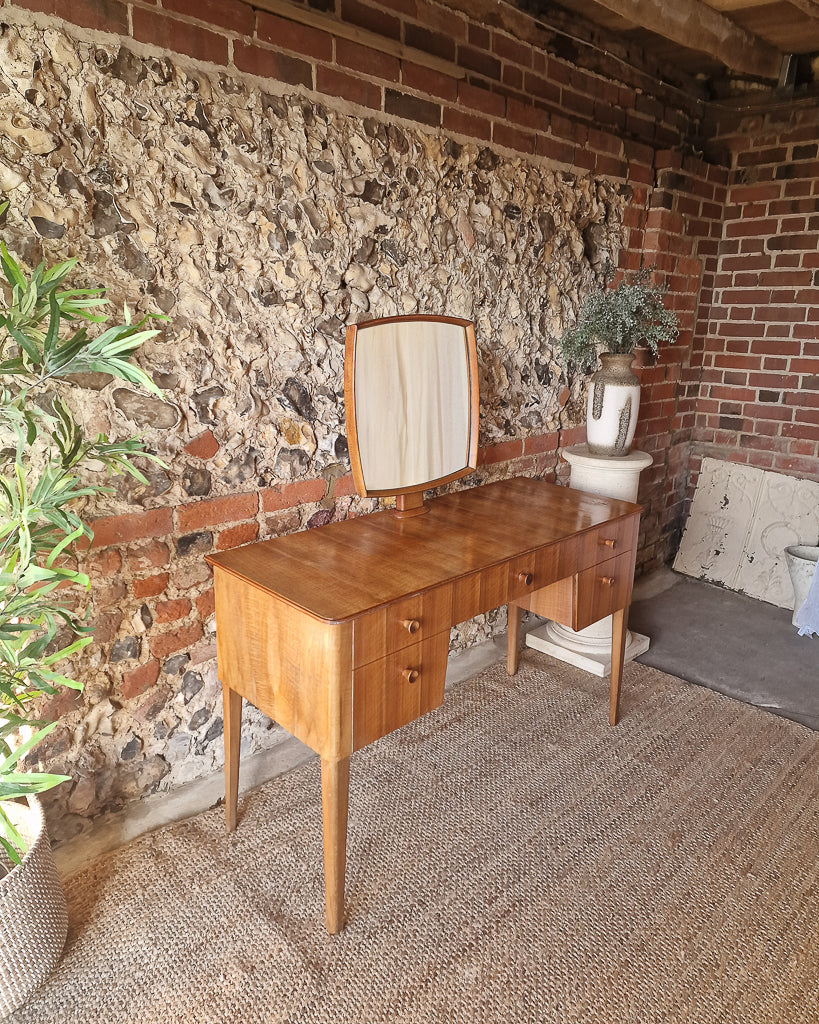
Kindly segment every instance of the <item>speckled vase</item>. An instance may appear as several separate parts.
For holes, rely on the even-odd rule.
[[[587,419],[587,443],[589,451],[594,455],[616,457],[628,455],[633,441],[640,401],[640,381],[631,369],[632,355],[604,353],[600,357],[602,366],[592,377],[588,396]]]

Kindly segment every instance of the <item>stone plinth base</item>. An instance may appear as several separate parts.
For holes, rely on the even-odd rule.
[[[601,677],[609,676],[611,669],[611,637],[607,646],[596,648],[584,643],[576,643],[569,637],[558,632],[564,628],[550,620],[526,634],[526,645],[549,655],[555,658]],[[649,637],[629,630],[624,659],[625,664],[649,650],[650,641]]]

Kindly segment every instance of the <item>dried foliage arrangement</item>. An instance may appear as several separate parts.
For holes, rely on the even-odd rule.
[[[558,344],[568,363],[583,369],[594,369],[600,352],[628,354],[638,347],[646,346],[656,358],[661,344],[673,344],[679,333],[679,322],[675,313],[665,307],[664,299],[668,289],[652,282],[653,268],[644,268],[629,277],[625,277],[614,287],[604,287],[590,292],[582,302],[576,323],[565,331]],[[613,270],[610,266],[606,272],[606,284],[613,275]]]

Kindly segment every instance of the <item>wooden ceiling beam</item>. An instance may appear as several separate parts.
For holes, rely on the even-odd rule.
[[[743,12],[753,8],[770,5],[773,0],[704,0],[709,6],[725,14],[729,14],[734,11],[739,11]],[[791,5],[810,17],[819,19],[819,0],[787,0]]]
[[[804,13],[813,18],[819,19],[819,0],[789,0],[790,3]]]
[[[779,50],[744,29],[700,0],[593,0],[596,4],[623,17],[633,24],[678,44],[707,54],[724,64],[731,70],[756,77],[775,81],[779,77],[783,55]]]

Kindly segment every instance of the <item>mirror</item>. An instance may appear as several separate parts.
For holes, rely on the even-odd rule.
[[[397,515],[419,514],[424,511],[422,491],[471,473],[477,466],[478,399],[477,351],[473,324],[467,320],[447,317],[418,315],[377,319],[347,328],[345,352],[345,403],[351,464],[357,492],[364,496],[396,495]]]

